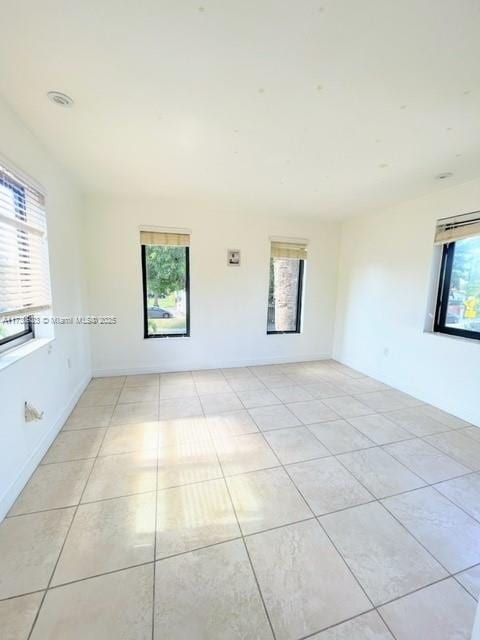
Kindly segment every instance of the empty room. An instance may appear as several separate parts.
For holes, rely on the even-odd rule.
[[[476,0],[135,0],[0,0],[0,559],[0,640],[480,640],[480,367],[480,2]]]

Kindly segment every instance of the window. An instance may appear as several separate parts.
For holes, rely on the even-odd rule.
[[[436,314],[435,331],[469,338],[480,339],[480,213],[441,220],[437,226],[436,243],[443,245],[439,288]]]
[[[0,165],[0,352],[15,346],[33,337],[33,313],[49,308],[51,303],[44,195],[24,178],[12,172],[4,166]]]
[[[189,336],[190,332],[189,299],[189,234],[182,234],[141,231],[144,314],[144,338]]]
[[[272,242],[271,249],[267,323],[267,334],[292,333],[300,333],[301,329],[302,295],[303,286],[304,268],[306,257],[306,246],[302,244],[282,242]]]

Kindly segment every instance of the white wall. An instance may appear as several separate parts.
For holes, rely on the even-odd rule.
[[[434,257],[433,238],[436,219],[480,209],[480,180],[454,187],[441,189],[434,194],[398,205],[382,212],[351,219],[343,223],[334,356],[340,361],[474,423],[480,425],[480,342],[424,332],[427,302],[431,286],[432,265]]]
[[[55,341],[0,371],[0,521],[13,502],[62,425],[78,396],[90,378],[91,367],[88,331],[83,328],[59,325],[55,331]],[[85,298],[83,264],[81,245],[82,238],[81,199],[78,192],[65,173],[50,158],[36,140],[4,103],[0,102],[0,153],[19,168],[42,184],[47,191],[47,215],[53,306],[53,313],[68,316],[85,313]],[[43,420],[26,424],[23,415],[25,401],[29,401],[45,412]],[[67,364],[67,357],[71,362],[71,369]]]
[[[91,314],[117,315],[118,325],[91,328],[94,374],[99,375],[202,368],[312,359],[330,357],[332,347],[338,254],[338,225],[269,217],[231,210],[197,201],[131,201],[94,198],[87,202],[88,232],[89,298]],[[191,230],[191,338],[143,339],[142,285],[139,234],[139,224],[187,228]],[[304,325],[301,335],[266,336],[266,320],[269,267],[269,236],[301,237],[309,240],[304,305]],[[241,249],[241,267],[228,267],[226,263],[227,249]]]
[[[471,640],[480,640],[480,601],[477,605],[476,614],[474,622],[474,627],[473,627]]]

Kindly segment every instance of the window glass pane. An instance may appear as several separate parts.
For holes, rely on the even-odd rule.
[[[299,280],[301,276],[300,260],[280,258],[271,258],[270,265],[270,276],[268,306],[267,329],[268,332],[274,332],[297,331],[297,311],[299,302],[298,298],[299,286]]]
[[[29,323],[28,322],[28,318],[24,317],[16,318],[0,318],[0,343],[4,340],[19,335],[23,334],[27,331],[30,331]]]
[[[455,245],[448,299],[447,313],[445,323],[446,327],[471,331],[480,332],[480,236],[457,241]]]
[[[145,246],[148,332],[149,335],[171,335],[187,333],[187,248],[179,246]]]

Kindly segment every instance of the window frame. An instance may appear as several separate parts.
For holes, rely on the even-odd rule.
[[[186,331],[183,333],[175,333],[149,334],[148,329],[148,307],[147,284],[146,251],[146,245],[141,244],[141,251],[142,273],[143,299],[144,336],[144,339],[159,338],[179,338],[190,337],[190,247],[185,245],[185,257],[186,261],[185,278],[186,304]]]
[[[25,316],[25,323],[27,327],[25,330],[16,333],[11,335],[4,338],[0,338],[0,353],[3,353],[10,349],[12,349],[28,341],[34,339],[35,335],[34,329],[33,316]]]
[[[303,301],[303,291],[304,269],[305,259],[299,259],[299,269],[297,293],[297,305],[296,314],[295,329],[283,331],[271,330],[268,329],[268,302],[267,305],[267,329],[266,334],[269,335],[296,334],[301,334],[301,329]],[[270,262],[269,269],[272,267]],[[270,258],[274,260],[276,258]]]
[[[446,321],[449,296],[456,242],[452,241],[443,245],[443,246],[438,285],[437,299],[434,326],[434,332],[476,340],[480,340],[480,332],[471,331],[464,329],[456,329],[452,327],[446,326]]]

